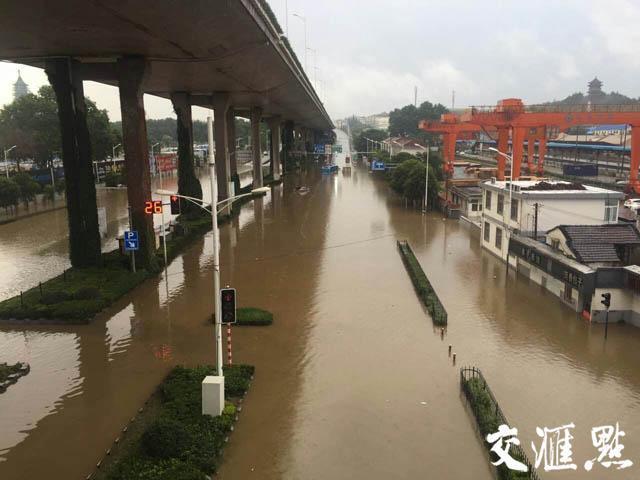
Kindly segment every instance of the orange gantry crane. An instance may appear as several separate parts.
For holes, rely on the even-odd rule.
[[[544,170],[544,159],[546,152],[547,130],[553,127],[562,131],[576,125],[626,124],[631,126],[631,161],[628,188],[632,191],[640,195],[640,182],[637,177],[640,166],[640,105],[543,105],[525,106],[519,98],[502,99],[495,107],[473,107],[459,117],[443,117],[441,122],[420,122],[420,128],[427,131],[443,134],[445,160],[452,168],[455,151],[455,141],[458,132],[469,131],[475,126],[481,129],[492,127],[498,131],[497,149],[502,152],[508,152],[509,137],[511,131],[512,149],[512,163],[511,174],[512,178],[520,178],[524,149],[524,140],[528,143],[528,155],[527,162],[530,173],[534,171],[533,159],[536,139],[538,143],[538,161],[535,169],[538,174],[542,174]],[[502,155],[497,155],[498,171],[498,179],[504,179],[505,159]]]
[[[455,151],[456,141],[460,133],[478,132],[481,130],[481,126],[471,123],[461,122],[458,116],[454,114],[442,114],[440,122],[423,120],[419,124],[419,128],[428,132],[441,134],[443,139],[443,171],[447,177],[452,176],[455,157]]]

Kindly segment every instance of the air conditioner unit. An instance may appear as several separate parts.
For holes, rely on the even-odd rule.
[[[491,180],[491,184],[495,184],[496,182],[496,177],[492,177]]]

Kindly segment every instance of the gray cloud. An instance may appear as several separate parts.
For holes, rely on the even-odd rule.
[[[412,102],[414,85],[419,87],[419,101],[427,100],[451,105],[451,90],[456,90],[456,106],[494,104],[499,98],[520,97],[530,104],[560,98],[576,91],[585,91],[587,81],[597,74],[605,83],[605,90],[616,90],[634,97],[640,96],[637,79],[640,75],[640,58],[634,49],[640,44],[640,4],[630,0],[588,1],[569,0],[561,2],[546,0],[536,2],[452,0],[446,2],[430,0],[322,0],[288,0],[289,20],[289,37],[300,59],[304,63],[304,35],[303,22],[291,14],[297,13],[307,18],[307,43],[318,53],[307,52],[308,77],[318,79],[318,90],[330,114],[337,119],[353,113],[366,114],[384,111]],[[86,82],[86,94],[108,111],[113,119],[120,119],[118,96],[115,88]],[[11,100],[11,87],[17,75],[18,65],[0,63],[0,105]],[[170,101],[146,96],[144,101],[149,118],[173,116]],[[47,81],[42,71],[27,67],[20,67],[25,79],[34,90]],[[285,30],[285,0],[271,0],[271,5]],[[207,110],[197,108],[195,118],[206,118]]]

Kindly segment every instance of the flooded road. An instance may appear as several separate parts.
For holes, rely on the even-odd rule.
[[[230,440],[218,479],[490,479],[491,475],[484,452],[459,393],[459,366],[475,365],[481,368],[532,460],[531,440],[540,445],[534,429],[575,423],[573,457],[579,470],[554,474],[561,478],[584,478],[583,462],[598,455],[590,441],[590,427],[619,423],[625,432],[623,456],[635,464],[626,471],[608,471],[596,464],[592,478],[636,479],[640,468],[640,332],[635,327],[612,325],[605,344],[602,326],[585,324],[551,295],[506,270],[499,260],[480,250],[478,234],[464,224],[403,208],[381,179],[359,168],[325,177],[312,168],[290,176],[263,199],[243,205],[240,217],[221,229],[222,282],[238,288],[239,304],[272,310],[276,320],[270,328],[234,328],[234,361],[255,364],[257,372],[237,427]],[[83,479],[172,365],[214,362],[213,331],[207,320],[212,309],[211,235],[195,243],[169,266],[168,275],[151,279],[85,326],[24,329],[0,326],[0,361],[28,361],[33,371],[0,396],[0,480],[41,478]],[[408,239],[449,313],[449,328],[443,340],[434,330],[414,292],[396,249],[396,239]],[[43,242],[35,241],[21,253],[11,253],[12,240],[0,229],[0,261],[16,262],[19,255],[36,255]],[[449,343],[459,357],[455,367],[446,354]],[[49,216],[43,232],[55,230],[54,218]],[[311,188],[306,196],[295,192],[300,184]],[[24,226],[22,239],[31,232]]]

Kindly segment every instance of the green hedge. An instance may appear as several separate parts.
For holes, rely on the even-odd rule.
[[[485,441],[488,434],[497,432],[499,427],[503,422],[497,412],[497,408],[489,393],[484,379],[478,377],[463,380],[463,388],[466,388],[466,392],[479,428],[480,433],[482,437],[484,446],[489,450],[492,462],[496,462],[499,459],[489,449],[490,445]],[[538,478],[535,472],[522,472],[510,470],[506,465],[502,464],[495,468],[499,480],[516,480]],[[511,448],[510,454],[513,458],[523,463],[529,464],[528,459],[516,450]]]
[[[447,325],[447,313],[445,309],[410,247],[408,243],[398,241],[397,245],[403,261],[417,293],[419,297],[429,312],[435,325],[442,326]]]
[[[244,307],[237,309],[237,324],[241,326],[262,326],[271,325],[273,322],[273,313],[257,308]]]
[[[128,257],[123,257],[117,251],[103,254],[103,267],[80,269],[69,269],[63,274],[53,278],[23,293],[21,302],[20,295],[11,298],[0,303],[0,319],[51,319],[68,321],[70,323],[86,323],[94,315],[114,302],[150,276],[146,270],[138,270],[135,274],[129,271]]]
[[[236,416],[236,406],[228,402],[221,416],[215,417],[201,414],[201,383],[205,376],[215,374],[214,367],[198,367],[194,368],[176,367],[159,387],[161,405],[156,417],[145,430],[140,437],[116,463],[110,466],[105,478],[112,480],[201,480],[215,472],[219,463],[226,438],[230,432]],[[251,365],[235,365],[230,367],[224,367],[226,396],[237,397],[242,395],[247,391],[254,369]]]

